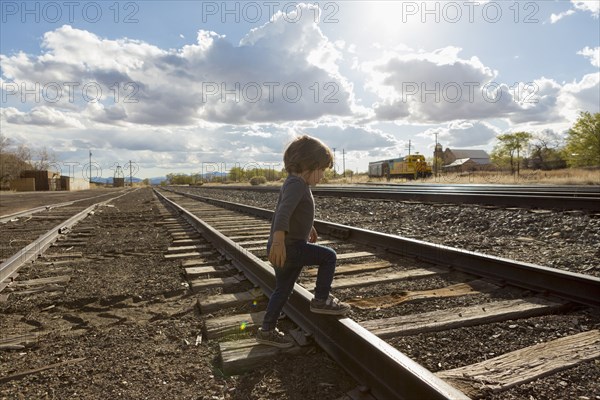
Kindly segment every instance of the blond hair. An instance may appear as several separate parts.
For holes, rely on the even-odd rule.
[[[284,155],[284,164],[285,168],[288,173],[301,173],[307,171],[312,171],[320,169],[331,168],[333,165],[333,156],[331,150],[320,140],[307,135],[303,135],[295,139],[286,149]]]

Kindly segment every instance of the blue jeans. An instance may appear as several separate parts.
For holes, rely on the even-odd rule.
[[[337,257],[334,249],[300,240],[286,243],[286,259],[283,267],[274,267],[276,279],[276,287],[270,298],[262,325],[262,330],[271,330],[275,328],[277,324],[277,320],[284,306],[292,292],[294,285],[300,274],[304,266],[317,265],[318,269],[315,291],[315,298],[320,300],[327,299],[330,292],[335,270]],[[270,243],[267,247],[267,254],[269,254],[270,248]]]

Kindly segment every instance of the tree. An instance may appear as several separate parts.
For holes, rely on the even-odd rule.
[[[564,151],[564,156],[567,162],[568,166],[572,167],[589,166],[600,166],[600,113],[591,114],[590,112],[581,112],[579,117],[572,128],[569,130]]]
[[[55,153],[49,150],[45,147],[44,147],[36,151],[35,152],[36,159],[33,163],[34,169],[42,171],[51,169],[52,166],[56,164],[57,158]]]
[[[15,150],[11,150],[10,148],[13,143],[11,139],[5,136],[0,134],[0,188],[7,189],[10,187],[10,181],[18,178],[23,170],[31,169],[32,167],[30,163],[31,157],[31,152],[27,146],[21,145]]]
[[[512,175],[516,171],[518,176],[519,171],[520,157],[524,149],[526,149],[528,144],[532,137],[531,133],[525,132],[518,132],[514,133],[508,133],[497,136],[498,142],[492,152],[492,160],[496,163],[500,165],[508,163],[510,166]]]
[[[545,131],[534,136],[530,148],[530,156],[527,161],[527,165],[529,168],[547,170],[564,168],[566,163],[559,148],[561,143],[561,139],[556,134],[551,131]]]
[[[0,154],[4,154],[12,143],[11,139],[7,137],[0,133]]]

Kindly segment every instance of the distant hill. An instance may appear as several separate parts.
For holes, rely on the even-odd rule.
[[[209,180],[215,177],[225,177],[229,174],[222,172],[212,172],[210,173],[206,173],[202,175],[203,179]],[[104,184],[113,185],[113,177],[109,177],[107,178],[95,178],[91,181],[94,183],[100,184]],[[166,176],[162,176],[160,177],[154,177],[148,178],[150,185],[158,185],[162,182],[167,180]],[[143,181],[143,179],[134,177],[133,176],[132,181],[136,183]],[[125,175],[125,182],[128,183],[129,181],[129,177]]]
[[[163,176],[164,177],[156,177],[148,178],[151,185],[158,185],[162,182],[166,180],[167,178]]]
[[[113,177],[104,178],[100,178],[96,177],[92,179],[92,183],[101,184],[107,184],[112,185],[114,180]],[[132,177],[132,182],[135,183],[141,182],[143,179]],[[125,182],[129,183],[129,177],[125,177]]]

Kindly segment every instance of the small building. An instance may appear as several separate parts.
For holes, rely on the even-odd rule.
[[[113,187],[125,187],[125,179],[121,177],[122,178],[116,177],[114,178],[113,179]]]
[[[61,176],[61,190],[68,191],[73,191],[86,190],[90,189],[90,184],[87,179],[79,178],[75,178],[67,176]]]
[[[86,190],[90,188],[87,180],[63,176],[58,172],[46,170],[26,170],[21,172],[20,177],[21,178],[11,181],[10,185],[13,190],[20,191],[67,191]]]
[[[436,152],[443,161],[442,169],[445,171],[459,172],[480,170],[489,168],[491,164],[490,157],[484,150],[474,149],[454,149],[446,148],[445,151],[441,152],[441,145]]]
[[[454,149],[446,148],[443,153],[443,157],[444,165],[450,164],[459,159],[469,159],[473,160],[476,164],[483,165],[490,164],[490,156],[484,150],[470,149]]]
[[[447,165],[442,166],[443,170],[449,172],[458,172],[473,171],[479,169],[481,169],[479,164],[478,164],[473,160],[469,158],[464,158],[462,159],[458,159],[451,163]]]
[[[35,191],[52,191],[61,190],[61,183],[60,174],[57,172],[46,170],[26,170],[21,172],[20,177],[23,179],[34,179],[35,185]]]

